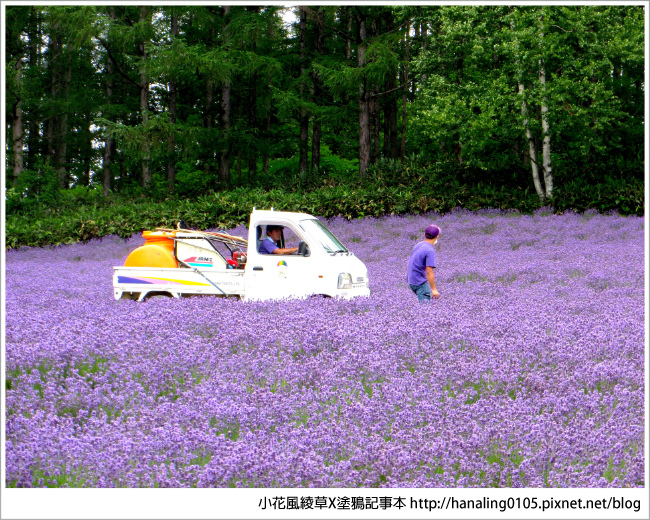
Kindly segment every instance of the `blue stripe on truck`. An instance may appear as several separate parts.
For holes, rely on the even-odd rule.
[[[123,283],[144,284],[152,284],[152,282],[146,281],[141,279],[128,277],[126,276],[118,276],[118,283]]]

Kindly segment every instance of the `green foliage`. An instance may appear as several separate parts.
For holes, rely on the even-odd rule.
[[[58,245],[113,235],[125,238],[142,231],[164,226],[173,226],[181,219],[196,229],[230,228],[246,223],[253,207],[303,212],[327,218],[342,216],[348,219],[395,214],[445,213],[460,207],[472,210],[490,208],[528,213],[540,208],[541,203],[533,190],[483,183],[472,184],[459,182],[459,176],[453,176],[436,168],[420,166],[414,158],[404,164],[387,161],[372,169],[362,182],[352,172],[346,180],[344,173],[315,182],[308,191],[295,184],[282,189],[273,189],[237,187],[226,191],[197,193],[190,197],[152,197],[148,194],[130,198],[117,196],[107,200],[99,196],[98,191],[86,188],[61,191],[54,205],[47,207],[38,206],[28,211],[24,206],[8,214],[6,221],[6,249],[24,246]],[[595,209],[602,212],[616,211],[624,215],[644,215],[644,186],[642,180],[605,178],[601,183],[570,182],[557,189],[551,204],[555,211]],[[480,234],[490,234],[495,230],[489,225],[476,231]],[[278,162],[274,175],[282,175],[283,163]],[[188,170],[183,174],[200,176],[198,172]],[[466,173],[465,178],[471,181],[473,173]],[[405,182],[413,178],[411,185]]]
[[[205,171],[199,170],[195,165],[188,162],[179,164],[180,168],[176,172],[176,184],[177,195],[181,198],[195,198],[207,192],[212,188],[210,176],[206,176]],[[153,176],[156,183],[158,190],[162,191],[166,190],[167,184],[167,180],[159,176]]]
[[[20,175],[15,185],[7,190],[6,195],[6,209],[7,213],[18,213],[26,211],[38,210],[39,207],[48,206],[54,206],[60,203],[61,195],[58,185],[56,171],[48,164],[41,160],[37,162],[36,169],[25,169]]]
[[[542,106],[548,109],[547,118],[550,128],[552,163],[556,190],[563,187],[562,177],[582,177],[588,174],[625,176],[632,171],[643,171],[643,125],[639,109],[643,104],[642,10],[632,6],[450,6],[424,8],[423,16],[435,31],[435,51],[418,53],[413,60],[413,73],[424,79],[410,109],[411,143],[432,160],[482,170],[486,177],[493,171],[531,168],[525,153],[529,146],[524,129],[529,128],[540,156],[543,133],[540,115]],[[540,64],[545,72],[546,83],[539,81]],[[530,173],[526,179],[526,186],[531,186]],[[525,99],[526,115],[521,111]]]
[[[333,154],[328,145],[321,145],[321,155],[320,170],[317,175],[312,171],[304,180],[295,174],[298,170],[299,158],[296,154],[288,158],[278,158],[270,162],[268,174],[258,173],[256,177],[241,183],[232,183],[239,187],[267,188],[274,187],[281,187],[281,189],[289,191],[302,190],[310,191],[316,188],[326,185],[349,184],[358,182],[357,174],[358,170],[358,159],[349,160]]]

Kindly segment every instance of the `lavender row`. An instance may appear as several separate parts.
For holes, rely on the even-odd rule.
[[[525,216],[489,211],[459,213],[328,222],[328,227],[368,265],[372,296],[351,301],[328,299],[252,303],[208,297],[133,302],[112,300],[112,269],[143,241],[137,236],[125,241],[112,237],[86,244],[8,252],[6,281],[7,486],[81,486],[440,487],[640,487],[644,485],[644,235],[642,218],[583,214]],[[406,259],[426,225],[433,222],[441,227],[436,276],[442,299],[420,305],[405,284]],[[245,237],[245,228],[229,231]]]

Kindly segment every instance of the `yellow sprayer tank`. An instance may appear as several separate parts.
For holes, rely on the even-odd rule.
[[[175,232],[157,231],[145,231],[141,234],[145,240],[145,244],[131,252],[127,258],[124,265],[127,267],[148,267],[171,268],[178,268],[178,263],[174,254],[174,240]]]

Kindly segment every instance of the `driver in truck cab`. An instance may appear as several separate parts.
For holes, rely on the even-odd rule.
[[[279,225],[267,225],[267,237],[260,243],[259,250],[259,254],[275,254],[286,255],[296,253],[299,249],[298,247],[286,248],[281,248],[278,246],[284,227]]]

